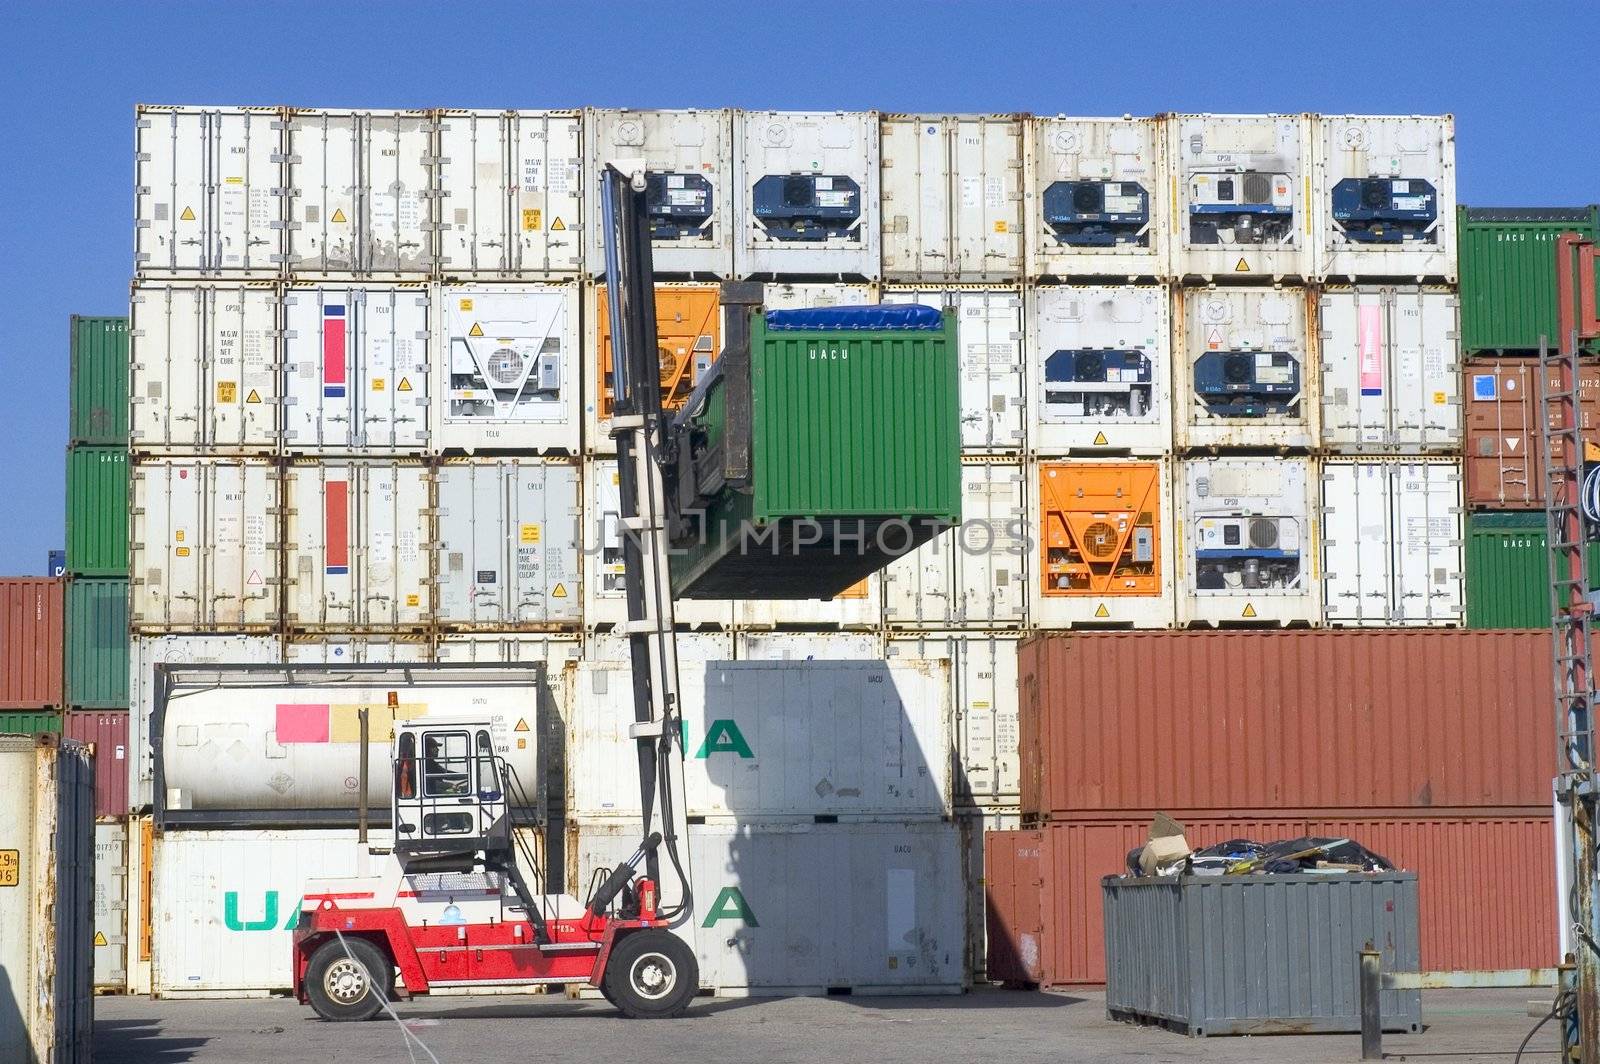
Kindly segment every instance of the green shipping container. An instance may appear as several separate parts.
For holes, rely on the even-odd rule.
[[[733,394],[741,373],[725,351],[692,426],[697,457],[726,453],[729,440],[746,439],[750,451],[748,476],[706,498],[705,535],[675,540],[673,590],[687,598],[830,598],[960,520],[959,382],[954,317],[926,307],[884,306],[752,315],[746,403]],[[750,411],[745,432],[731,422],[740,408]]]
[[[115,445],[126,447],[128,441],[129,369],[128,320],[124,317],[91,317],[74,315],[70,323],[70,411],[69,442],[76,444]]]
[[[67,571],[69,575],[96,576],[126,576],[128,569],[128,519],[129,497],[128,456],[125,446],[74,446],[67,449]]]
[[[120,579],[73,578],[68,584],[66,598],[66,697],[68,706],[74,709],[126,709],[128,705],[129,657],[129,580],[125,577]]]
[[[1536,353],[1542,334],[1555,346],[1557,330],[1555,239],[1564,232],[1575,232],[1592,239],[1600,235],[1600,206],[1576,208],[1458,208],[1461,337],[1464,352]]]
[[[12,734],[35,735],[45,733],[60,733],[62,729],[62,717],[59,713],[39,711],[0,711],[0,734]]]
[[[1469,513],[1467,524],[1466,585],[1467,627],[1480,629],[1547,628],[1551,623],[1549,567],[1544,511],[1491,511]],[[1600,544],[1591,546],[1588,563],[1591,574],[1600,573]]]

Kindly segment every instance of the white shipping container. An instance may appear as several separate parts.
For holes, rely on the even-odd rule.
[[[734,634],[734,657],[739,660],[784,661],[882,660],[884,656],[883,638],[875,633],[845,632],[801,632],[741,631]]]
[[[1334,288],[1323,288],[1319,308],[1323,447],[1338,452],[1388,451],[1405,453],[1460,452],[1463,440],[1460,355],[1457,339],[1457,295],[1446,288]]]
[[[0,975],[4,975],[5,1007],[0,1010],[0,1060],[44,1064],[89,1064],[92,1059],[94,895],[90,884],[95,856],[94,805],[94,763],[85,746],[51,737],[0,735]]]
[[[431,274],[434,265],[433,172],[433,118],[423,111],[292,110],[288,113],[288,164],[289,274],[301,277],[351,273],[367,276],[414,276]]]
[[[1011,115],[923,115],[886,114],[881,123],[883,260],[884,278],[906,281],[1014,282],[1021,279],[1023,262],[1022,191],[1022,118]]]
[[[875,112],[807,112],[737,111],[734,115],[734,147],[737,188],[735,270],[740,277],[778,276],[853,277],[876,281],[880,272],[879,115]]]
[[[261,994],[293,988],[292,930],[298,918],[303,887],[309,879],[366,874],[392,858],[368,856],[367,845],[358,843],[356,830],[291,830],[173,831],[155,835],[152,861],[151,990],[160,996],[187,993],[217,996]],[[377,831],[374,842],[388,835]]]
[[[1167,116],[1167,162],[1173,186],[1172,276],[1272,280],[1313,277],[1311,201],[1312,153],[1309,115],[1243,115],[1189,114]]]
[[[276,277],[283,271],[285,247],[284,192],[286,180],[283,112],[276,107],[206,108],[137,105],[135,129],[135,271],[140,277],[226,275],[245,277]]]
[[[1319,378],[1308,331],[1308,317],[1315,290],[1296,288],[1207,288],[1179,290],[1181,305],[1175,396],[1175,439],[1178,449],[1229,448],[1311,448],[1317,445],[1320,408],[1317,398]]]
[[[690,825],[688,854],[695,876],[695,912],[691,922],[702,986],[722,995],[769,996],[839,990],[862,994],[959,993],[966,986],[964,938],[965,891],[959,826],[938,820],[896,822],[706,824]],[[630,856],[640,839],[636,824],[577,823],[568,830],[568,882],[587,883],[597,869],[613,867]]]
[[[437,519],[437,621],[444,626],[496,629],[580,623],[579,533],[581,518],[579,467],[574,461],[509,459],[447,460],[436,471]]]
[[[1030,279],[1088,277],[1161,279],[1168,275],[1169,202],[1161,118],[1098,118],[1036,117],[1028,119],[1025,205]]]
[[[1042,462],[1028,466],[1029,514],[1034,516],[1038,576],[1030,582],[1029,619],[1037,628],[1171,628],[1175,617],[1174,531],[1171,459],[1130,462],[1073,460]]]
[[[737,599],[732,602],[734,624],[744,628],[768,629],[791,625],[814,626],[852,630],[872,630],[882,626],[882,575],[875,571],[829,600],[771,599]],[[679,600],[673,605],[681,622],[683,605],[692,600]]]
[[[579,111],[475,111],[450,109],[438,113],[439,273],[446,278],[533,279],[576,276],[581,271],[583,254],[582,119]]]
[[[301,462],[289,465],[283,473],[286,516],[284,523],[285,615],[290,628],[301,630],[373,629],[414,629],[426,626],[434,609],[432,586],[433,517],[429,469],[415,461],[338,459],[319,463]]]
[[[546,779],[559,781],[564,778],[566,767],[566,741],[571,691],[578,662],[582,659],[582,644],[577,634],[485,633],[448,634],[441,637],[434,653],[439,663],[516,664],[543,663],[547,682],[540,688],[538,738],[542,749]],[[558,783],[548,785],[550,794],[564,797],[564,787]]]
[[[896,559],[883,569],[881,575],[884,598],[884,622],[890,629],[955,627],[958,604],[955,579],[956,532],[952,530],[935,537],[915,550]]]
[[[1321,533],[1324,621],[1332,626],[1460,626],[1464,620],[1462,466],[1458,459],[1401,459],[1370,461],[1330,460],[1323,462],[1321,476]]]
[[[149,815],[128,817],[128,863],[127,880],[128,944],[125,964],[127,975],[126,989],[129,994],[151,994],[151,968],[149,952],[149,932],[152,925],[151,908],[150,860],[152,845],[152,820]]]
[[[280,487],[278,469],[266,460],[205,458],[162,458],[137,462],[130,467],[130,620],[133,631],[262,631],[275,627],[282,614],[279,525]]]
[[[765,310],[813,309],[818,307],[875,305],[880,302],[878,286],[866,284],[834,284],[773,282],[763,285],[763,306]]]
[[[1320,576],[1317,570],[1318,536],[1312,502],[1312,462],[1304,458],[1259,457],[1194,459],[1182,463],[1181,487],[1177,487],[1179,569],[1176,617],[1180,626],[1266,625],[1317,624],[1320,619]]]
[[[94,891],[93,984],[95,989],[121,993],[127,985],[128,923],[128,820],[98,820],[94,826]]]
[[[381,453],[421,454],[429,451],[429,339],[430,294],[427,285],[352,286],[324,284],[313,286],[291,286],[284,290],[284,450],[288,453],[370,454]]]
[[[694,670],[702,671],[706,663],[730,661],[735,657],[734,634],[724,631],[705,631],[701,632],[679,632],[675,639],[680,671]],[[601,631],[587,633],[583,640],[583,661],[625,663],[629,661],[629,637],[618,633]]]
[[[130,725],[129,745],[132,756],[128,759],[130,806],[135,809],[149,809],[153,799],[153,769],[150,740],[150,722],[155,702],[154,667],[158,664],[263,664],[283,661],[284,651],[277,636],[258,635],[207,634],[135,635],[130,638],[130,675],[129,679]]]
[[[203,665],[170,667],[166,694],[158,697],[151,734],[162,813],[208,814],[226,824],[235,813],[259,823],[295,823],[297,811],[322,810],[355,818],[360,797],[361,710],[368,712],[367,791],[368,807],[386,819],[392,785],[390,750],[394,722],[441,715],[488,720],[493,749],[534,798],[542,767],[536,731],[542,671],[504,667],[441,668],[409,663],[395,668],[348,671],[339,665],[236,668]]]
[[[1171,450],[1172,332],[1168,291],[1162,286],[1051,286],[1031,288],[1028,312],[1027,359],[1028,447],[1036,455],[1062,455],[1075,452],[1157,455]]]
[[[229,284],[161,282],[134,284],[131,297],[129,388],[131,449],[136,453],[207,453],[272,455],[278,450],[281,428],[279,300],[276,285],[264,281]]]
[[[590,629],[616,625],[627,620],[622,549],[620,486],[615,458],[589,458],[584,463],[584,509],[582,551],[582,623]],[[678,599],[672,605],[676,625],[693,627],[728,627],[732,625],[734,605],[730,600]]]
[[[955,790],[958,806],[1002,807],[1017,805],[1020,790],[1017,648],[1020,636],[1016,633],[963,632],[889,638],[884,654],[891,664],[908,659],[948,659],[951,663],[955,717],[954,735],[957,776]]]
[[[282,662],[289,664],[425,663],[435,660],[431,640],[422,636],[383,636],[341,634],[298,636],[282,644]]]
[[[1018,453],[1023,449],[1025,409],[1025,370],[1023,303],[1021,289],[966,286],[926,287],[886,287],[882,292],[884,303],[920,303],[951,311],[956,315],[960,365],[961,443],[965,453]]]
[[[732,111],[728,109],[696,110],[627,110],[589,109],[585,114],[585,136],[591,178],[586,272],[597,277],[606,274],[599,179],[607,164],[642,161],[649,176],[647,199],[653,269],[658,276],[691,276],[726,278],[733,277],[733,234],[735,211]]]
[[[1362,277],[1404,277],[1452,282],[1457,278],[1455,149],[1454,116],[1319,115],[1314,119],[1316,152],[1315,273],[1320,279],[1353,281]]]
[[[952,808],[950,671],[947,661],[804,661],[717,662],[701,670],[680,668],[680,691],[685,744],[684,788],[687,816],[751,818],[833,816],[900,817],[941,816]],[[641,817],[633,727],[632,672],[627,664],[588,662],[577,669],[568,739],[568,816],[574,818]]]

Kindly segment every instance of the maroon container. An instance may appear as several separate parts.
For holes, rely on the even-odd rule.
[[[1477,358],[1465,363],[1465,491],[1469,506],[1494,509],[1541,509],[1544,505],[1543,446],[1539,430],[1540,372],[1537,360],[1526,358]],[[1580,371],[1580,424],[1590,434],[1600,427],[1600,365],[1587,361]]]
[[[1026,639],[1018,650],[1021,801],[1023,812],[1042,818],[1121,818],[1180,808],[1203,816],[1273,818],[1287,811],[1320,810],[1326,815],[1401,815],[1546,807],[1556,758],[1548,632],[1433,629],[1058,633]]]
[[[1242,836],[1268,842],[1307,834],[1352,838],[1418,875],[1423,970],[1478,971],[1548,966],[1558,947],[1555,907],[1553,828],[1550,813],[1530,810],[1520,816],[1384,817],[1350,820],[1287,816],[1265,820],[1211,819],[1174,814],[1196,849]],[[990,979],[1053,986],[1097,984],[1106,980],[1101,878],[1124,871],[1128,852],[1146,842],[1150,817],[1140,819],[1049,823],[1040,829],[989,833],[985,838],[988,939],[987,965]]]
[[[95,764],[95,816],[100,817],[123,817],[129,812],[128,795],[129,759],[132,755],[128,748],[128,711],[101,711],[69,711],[64,715],[63,730],[66,737],[93,745]]]
[[[64,580],[58,578],[0,578],[0,710],[54,709],[63,706]]]

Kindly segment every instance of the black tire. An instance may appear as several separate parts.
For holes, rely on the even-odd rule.
[[[628,933],[615,943],[606,966],[603,993],[628,1018],[670,1018],[682,1015],[699,989],[698,963],[693,951],[684,941],[665,929],[649,928]]]
[[[392,1000],[394,985],[394,966],[384,951],[366,939],[348,936],[341,941],[337,937],[324,942],[312,955],[305,977],[305,989],[313,1010],[325,1020],[339,1022],[366,1021],[380,1013],[384,1000]]]

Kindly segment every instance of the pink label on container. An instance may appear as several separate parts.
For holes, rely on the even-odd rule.
[[[1383,385],[1382,344],[1383,334],[1382,307],[1377,305],[1361,305],[1358,310],[1358,348],[1360,393],[1365,396],[1382,395]]]
[[[329,743],[329,704],[277,704],[276,709],[276,739],[279,744],[302,743]]]

